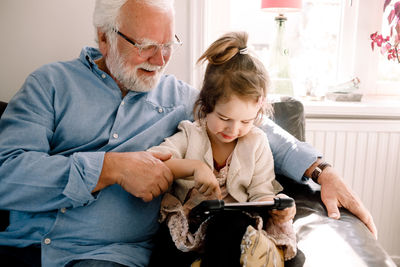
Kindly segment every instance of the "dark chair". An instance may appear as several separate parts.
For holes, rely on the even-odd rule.
[[[296,202],[297,212],[294,223],[298,244],[298,252],[295,258],[285,263],[285,266],[293,267],[308,266],[314,266],[318,267],[325,266],[377,266],[381,267],[386,266],[396,266],[389,256],[374,238],[367,228],[359,219],[344,209],[341,210],[341,220],[335,220],[327,217],[325,208],[321,200],[320,195],[319,186],[310,181],[310,183],[300,185],[285,177],[276,177],[285,188],[284,192],[288,195],[294,198]],[[292,98],[284,98],[279,102],[274,103],[274,121],[297,138],[304,141],[305,135],[305,126],[304,109],[302,103]],[[8,211],[0,211],[0,231],[4,230],[9,223],[9,216]],[[8,104],[0,101],[0,117],[7,105]]]
[[[0,231],[2,231],[8,226],[9,222],[9,212],[4,210],[0,210]],[[7,106],[7,103],[5,102],[0,101],[0,119],[2,115]]]
[[[0,119],[1,117],[1,116],[6,108],[7,107],[7,103],[5,102],[0,101]]]

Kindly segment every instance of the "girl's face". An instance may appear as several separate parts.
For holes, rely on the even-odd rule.
[[[238,138],[246,135],[251,130],[254,125],[254,121],[260,108],[257,101],[239,97],[233,94],[228,101],[217,102],[213,112],[206,115],[207,132],[211,140],[226,143],[232,142]]]

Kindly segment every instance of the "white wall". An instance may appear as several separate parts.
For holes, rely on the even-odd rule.
[[[73,59],[78,57],[83,46],[97,46],[94,40],[95,32],[92,23],[92,16],[95,0],[89,0],[1,0],[0,5],[0,57],[2,61],[0,65],[0,101],[9,101],[22,85],[27,75],[37,68],[44,64],[56,61]],[[185,44],[177,51],[168,68],[167,73],[174,73],[177,77],[186,81],[190,81],[189,42],[188,17],[188,0],[175,0],[177,22],[176,27],[178,35]]]
[[[190,3],[194,0],[175,0],[175,10],[176,14],[175,16],[176,20],[175,24],[176,33],[180,39],[183,43],[183,46],[178,49],[174,54],[172,58],[169,63],[166,73],[174,74],[177,78],[182,80],[188,83],[191,83],[191,77],[194,66],[190,60],[191,56],[191,42],[194,42],[191,40],[190,23]]]

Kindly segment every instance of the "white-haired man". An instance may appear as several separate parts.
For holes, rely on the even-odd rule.
[[[151,252],[152,239],[158,228],[158,215],[161,195],[172,183],[172,173],[163,163],[170,155],[147,153],[146,149],[162,142],[164,138],[173,134],[180,120],[192,118],[192,108],[198,92],[188,85],[171,76],[163,75],[163,71],[173,52],[180,42],[174,31],[174,13],[172,0],[97,0],[94,14],[94,24],[97,29],[99,49],[84,48],[77,60],[46,65],[31,73],[20,90],[10,102],[0,122],[0,209],[10,210],[10,225],[6,231],[0,233],[0,254],[3,262],[10,262],[11,266],[121,266],[147,266]],[[277,126],[271,125],[266,129],[277,166],[275,170],[300,181],[304,175],[309,175],[321,161],[317,152],[305,143],[298,142],[285,133],[281,135],[273,131]],[[331,217],[339,218],[338,206],[344,206],[358,216],[375,235],[376,231],[370,214],[361,203],[343,183],[331,167],[326,167],[317,180],[322,186],[322,196]],[[293,149],[293,142],[297,143],[297,149]]]

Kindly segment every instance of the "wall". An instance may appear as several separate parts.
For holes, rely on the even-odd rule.
[[[37,68],[44,64],[56,61],[73,59],[77,57],[84,46],[97,46],[94,40],[95,34],[92,24],[92,14],[95,1],[91,0],[12,0],[0,0],[0,30],[1,34],[0,49],[0,57],[3,61],[0,65],[0,101],[8,101],[19,89],[28,75]],[[167,70],[168,73],[173,73],[179,78],[185,81],[190,82],[191,63],[189,59],[189,26],[187,22],[189,18],[188,6],[190,1],[175,0],[177,22],[176,29],[178,35],[185,44],[177,51]]]

